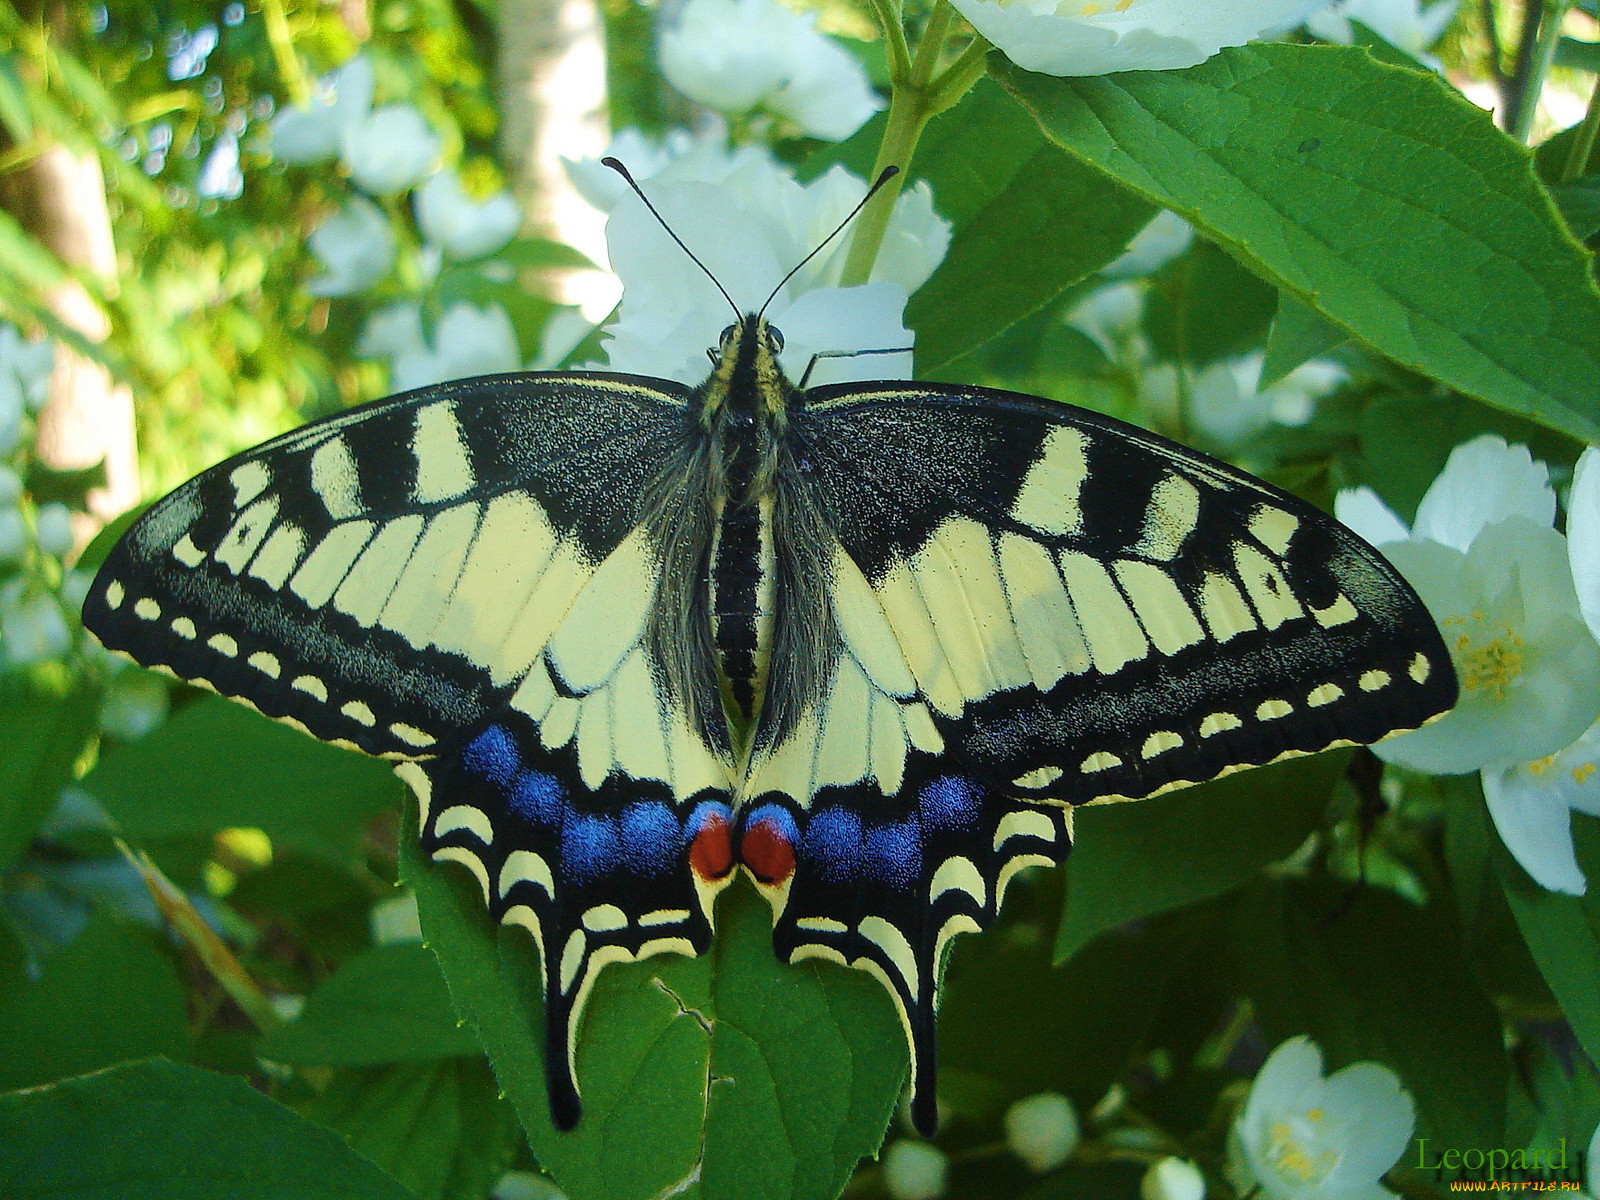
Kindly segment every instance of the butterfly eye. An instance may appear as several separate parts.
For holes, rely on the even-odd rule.
[[[784,337],[781,331],[769,326],[767,331],[769,344],[773,353],[781,353],[784,347]]]
[[[732,341],[736,330],[736,326],[730,325],[723,330],[719,337],[719,348],[725,351]]]

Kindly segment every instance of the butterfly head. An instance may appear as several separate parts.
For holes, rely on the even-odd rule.
[[[714,370],[700,391],[700,417],[708,428],[722,421],[740,425],[781,425],[795,390],[784,375],[779,360],[784,344],[783,334],[758,314],[747,314],[722,331],[717,349],[710,352]]]

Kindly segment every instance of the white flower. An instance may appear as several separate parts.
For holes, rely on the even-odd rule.
[[[29,534],[26,523],[21,513],[13,505],[0,509],[0,565],[20,561],[26,552],[29,544]]]
[[[60,605],[52,594],[30,587],[23,579],[15,579],[0,591],[0,652],[9,664],[21,666],[59,657],[71,647],[71,634]]]
[[[382,106],[344,128],[341,133],[340,155],[356,185],[374,196],[387,195],[413,186],[427,175],[437,160],[442,144],[415,107],[404,102]]]
[[[55,557],[64,557],[71,552],[75,541],[71,510],[65,505],[54,501],[40,506],[35,515],[35,539],[42,552]]]
[[[448,380],[517,371],[521,363],[516,337],[508,315],[497,305],[478,306],[457,302],[448,309],[435,328],[431,347],[425,343],[415,348],[404,350],[394,358],[391,385],[397,391],[406,391]]]
[[[81,612],[94,578],[94,572],[87,570],[70,570],[64,574],[60,587],[60,595],[63,602],[70,611]]]
[[[1461,699],[1450,713],[1422,729],[1386,740],[1374,749],[1385,760],[1432,773],[1463,773],[1494,764],[1529,762],[1561,751],[1587,729],[1600,709],[1600,649],[1581,619],[1564,539],[1550,527],[1556,504],[1545,467],[1522,448],[1487,435],[1457,447],[1419,505],[1414,529],[1409,530],[1369,488],[1339,493],[1335,511],[1341,521],[1379,547],[1414,586],[1441,629],[1461,683]]]
[[[1566,748],[1533,761],[1500,763],[1484,767],[1482,782],[1487,805],[1503,842],[1533,879],[1547,889],[1577,895],[1586,893],[1586,881],[1576,861],[1569,814],[1574,811],[1600,817],[1600,725],[1598,721]],[[1600,640],[1600,508],[1600,452],[1590,447],[1579,460],[1569,503],[1567,550],[1580,610],[1591,634]]]
[[[936,1200],[945,1193],[948,1181],[948,1157],[932,1144],[904,1139],[899,1139],[889,1145],[883,1156],[882,1167],[886,1192],[894,1200]]]
[[[1174,212],[1163,209],[1134,236],[1124,253],[1100,270],[1104,277],[1118,280],[1149,276],[1186,251],[1193,242],[1193,226]]]
[[[1231,359],[1216,360],[1189,376],[1187,394],[1179,386],[1176,365],[1163,363],[1147,369],[1141,379],[1141,394],[1152,407],[1176,412],[1181,404],[1187,426],[1216,446],[1239,447],[1275,424],[1294,427],[1308,423],[1317,402],[1344,382],[1347,374],[1336,364],[1319,360],[1305,363],[1263,390],[1259,384],[1265,356],[1257,352]]]
[[[408,889],[376,903],[369,910],[369,923],[373,942],[378,945],[421,940],[420,917],[415,892]]]
[[[541,334],[539,350],[534,361],[529,367],[533,370],[554,370],[562,366],[577,348],[596,328],[577,308],[563,306],[555,310],[548,319]]]
[[[21,389],[15,380],[0,374],[0,456],[10,456],[21,444],[23,435],[24,401]]]
[[[1081,1139],[1078,1117],[1069,1099],[1060,1093],[1041,1092],[1017,1101],[1008,1108],[1003,1121],[1008,1146],[1033,1172],[1041,1174],[1054,1170],[1071,1158]]]
[[[1258,1183],[1262,1194],[1274,1200],[1374,1200],[1395,1195],[1378,1181],[1406,1149],[1414,1124],[1414,1102],[1391,1070],[1372,1062],[1353,1063],[1324,1080],[1322,1053],[1308,1038],[1296,1037],[1281,1044],[1262,1067],[1230,1135],[1230,1168],[1242,1195]]]
[[[727,290],[740,312],[756,311],[779,282],[831,233],[865,194],[865,184],[837,167],[804,187],[769,162],[751,160],[716,186],[694,182],[650,187],[651,201]],[[933,272],[948,245],[949,226],[932,211],[931,193],[921,184],[900,195],[869,285],[848,289],[837,287],[849,236],[840,236],[785,284],[766,309],[769,320],[786,336],[783,361],[790,378],[797,380],[817,353],[895,350],[912,346],[912,335],[901,323],[905,299]],[[726,300],[634,197],[613,210],[607,230],[611,261],[625,288],[619,319],[609,330],[605,350],[610,368],[698,384],[707,376],[705,354],[734,316]],[[910,354],[874,354],[819,359],[811,383],[906,377],[910,370]]]
[[[1582,613],[1591,631],[1600,640],[1600,450],[1590,446],[1581,456],[1576,466],[1573,485],[1569,496],[1567,530],[1570,566]]]
[[[515,1170],[505,1172],[493,1189],[490,1200],[565,1200],[564,1194],[552,1181],[536,1172]]]
[[[357,341],[356,353],[363,358],[393,358],[405,352],[426,348],[420,303],[416,301],[403,301],[386,306],[370,314]]]
[[[1600,812],[1600,783],[1592,782],[1600,752],[1600,730],[1592,724],[1600,705],[1600,645],[1595,644],[1600,608],[1600,478],[1595,451],[1586,451],[1574,486],[1566,540],[1549,527],[1556,511],[1546,468],[1523,448],[1486,435],[1456,448],[1420,505],[1411,531],[1368,488],[1339,494],[1336,510],[1341,520],[1379,546],[1414,585],[1443,632],[1461,681],[1463,696],[1455,709],[1432,725],[1375,746],[1379,757],[1421,770],[1450,773],[1481,769],[1486,802],[1502,841],[1535,880],[1549,889],[1582,895],[1586,884],[1574,856],[1569,813]]]
[[[272,156],[289,163],[308,164],[331,160],[338,154],[344,129],[364,118],[371,108],[375,85],[374,73],[370,61],[358,54],[320,82],[316,93],[306,107],[284,108],[273,119],[270,144]]]
[[[29,411],[38,412],[48,400],[50,383],[54,366],[55,344],[48,339],[30,341],[22,337],[16,328],[8,324],[0,324],[0,375],[4,375],[7,385],[14,383],[19,390],[24,405]]]
[[[1136,283],[1124,282],[1098,288],[1077,305],[1065,318],[1065,323],[1096,342],[1109,357],[1117,357],[1133,344],[1138,334],[1144,306],[1144,292]]]
[[[764,144],[747,144],[729,149],[727,125],[715,120],[693,134],[681,129],[670,130],[659,142],[631,127],[623,130],[615,136],[602,157],[614,157],[623,163],[639,183],[707,182],[719,183],[753,163],[777,169],[776,161]],[[574,187],[595,207],[608,212],[632,193],[620,175],[597,159],[562,160]]]
[[[1196,1166],[1190,1161],[1169,1156],[1159,1160],[1148,1168],[1141,1181],[1140,1194],[1142,1200],[1204,1200],[1206,1189],[1204,1177]]]
[[[689,0],[675,26],[662,36],[659,58],[663,73],[672,85],[691,99],[718,112],[737,115],[764,108],[790,120],[809,135],[830,140],[848,138],[882,106],[858,63],[841,47],[814,28],[814,17],[797,13],[771,0]]]
[[[1191,0],[1121,0],[1090,3],[1077,0],[952,0],[955,8],[988,40],[1024,69],[1062,76],[1096,75],[1131,70],[1162,70],[1189,67],[1204,61],[1225,46],[1239,45],[1300,21],[1328,0],[1212,0],[1204,4]]]
[[[515,234],[521,222],[521,213],[511,195],[503,190],[482,201],[475,200],[464,193],[459,175],[454,170],[444,170],[428,179],[416,193],[414,203],[418,220],[426,237],[442,248],[449,258],[465,260],[480,258],[501,250]]]
[[[1325,41],[1348,45],[1353,43],[1355,34],[1351,21],[1360,22],[1391,45],[1437,69],[1439,62],[1427,53],[1443,34],[1453,19],[1458,8],[1458,0],[1436,0],[1424,10],[1418,0],[1337,0],[1331,6],[1310,16],[1305,27],[1315,36]]]
[[[1481,778],[1488,808],[1503,842],[1531,877],[1546,889],[1583,896],[1587,881],[1576,861],[1570,818],[1573,810],[1600,818],[1600,723],[1596,723],[1563,751],[1527,763],[1485,766]]]
[[[1600,708],[1600,648],[1583,623],[1571,582],[1563,537],[1552,529],[1517,516],[1485,527],[1466,553],[1436,542],[1416,540],[1385,545],[1383,552],[1412,584],[1440,627],[1460,680],[1461,696],[1454,710],[1424,728],[1386,740],[1373,748],[1380,758],[1421,771],[1447,774],[1468,772],[1496,763],[1531,761],[1563,750],[1590,726]]]
[[[165,721],[170,710],[170,697],[168,689],[159,676],[145,670],[124,670],[113,677],[102,700],[99,718],[100,730],[124,740],[131,741],[143,737]]]
[[[342,296],[366,290],[383,278],[394,264],[395,240],[386,215],[370,200],[358,196],[352,198],[342,209],[326,218],[310,236],[310,247],[326,268],[325,274],[306,285],[312,294],[322,296]]]

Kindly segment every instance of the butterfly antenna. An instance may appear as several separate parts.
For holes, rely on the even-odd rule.
[[[899,173],[899,167],[891,165],[885,168],[868,190],[866,194],[850,213],[832,232],[785,275],[757,312],[758,319],[787,283],[803,268],[844,231],[886,183]]]
[[[622,162],[614,157],[607,156],[600,160],[602,164],[617,172],[641,200],[661,226],[685,253],[703,272],[727,301],[737,317],[742,319],[743,313],[717,278],[702,261],[683,241],[665,220],[648,198]]]

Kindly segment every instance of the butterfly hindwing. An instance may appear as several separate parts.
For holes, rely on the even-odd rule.
[[[107,559],[85,605],[85,624],[109,647],[240,700],[323,739],[391,758],[418,798],[424,851],[470,870],[496,919],[526,927],[540,948],[545,980],[552,1108],[560,1123],[578,1119],[570,1046],[590,982],[604,964],[666,950],[697,954],[710,941],[710,901],[731,870],[729,764],[725,745],[664,695],[650,618],[662,569],[655,540],[643,528],[660,462],[685,440],[685,392],[661,381],[569,374],[481,379],[431,388],[314,423],[209,470],[150,508]]]
[[[766,872],[778,951],[791,958],[820,955],[863,967],[883,980],[906,1020],[913,1056],[913,1108],[923,1129],[931,1127],[934,996],[949,937],[988,925],[1011,874],[1029,863],[1059,862],[1070,846],[1070,805],[1148,796],[1236,770],[1418,726],[1454,703],[1455,679],[1437,632],[1409,588],[1381,557],[1323,513],[1244,474],[1147,433],[1064,405],[976,388],[879,384],[813,390],[795,421],[811,501],[837,541],[827,553],[831,609],[822,640],[830,678],[797,721],[759,731],[741,818],[741,844],[793,846],[791,870]]]

